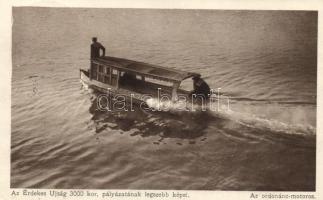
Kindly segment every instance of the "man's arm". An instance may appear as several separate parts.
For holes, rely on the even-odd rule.
[[[103,53],[102,57],[103,56],[105,56],[105,48],[102,44],[100,48],[102,49]]]

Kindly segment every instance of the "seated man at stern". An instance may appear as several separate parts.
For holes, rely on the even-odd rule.
[[[97,42],[97,38],[95,37],[92,38],[91,51],[91,59],[99,57],[101,57],[105,56],[105,48],[101,43]],[[102,55],[100,55],[100,50],[102,50]]]
[[[191,79],[193,79],[194,83],[193,82],[194,89],[191,93],[191,95],[195,95],[193,96],[192,96],[193,98],[196,94],[198,96],[200,95],[207,99],[209,99],[210,95],[210,88],[208,84],[199,76],[195,76]]]

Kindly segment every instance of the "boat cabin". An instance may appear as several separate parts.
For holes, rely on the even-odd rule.
[[[200,74],[188,72],[154,65],[120,58],[104,56],[93,59],[91,59],[91,66],[88,72],[89,79],[92,81],[96,81],[112,87],[112,89],[117,90],[131,91],[132,92],[143,95],[147,95],[157,96],[159,90],[170,97],[173,100],[177,100],[178,94],[188,95],[190,91],[187,91],[179,88],[182,81],[189,78],[200,77]]]

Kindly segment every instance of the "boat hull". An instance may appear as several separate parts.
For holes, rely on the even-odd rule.
[[[141,98],[142,95],[134,92],[119,88],[118,89],[114,86],[108,85],[110,84],[103,83],[93,79],[90,79],[88,71],[86,71],[82,69],[80,69],[80,79],[82,82],[84,84],[88,86],[88,88],[90,88],[94,90],[104,94],[108,94],[113,96],[122,95],[127,101],[127,102],[139,104],[146,104],[146,103],[145,99]]]

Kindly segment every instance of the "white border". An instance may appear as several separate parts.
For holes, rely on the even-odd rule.
[[[37,199],[39,198],[14,198],[10,196],[11,191],[10,186],[10,155],[11,93],[11,27],[12,17],[11,19],[12,6],[29,6],[52,7],[97,7],[102,8],[106,7],[115,8],[141,8],[196,9],[223,9],[230,10],[234,9],[247,10],[315,10],[319,11],[318,40],[318,66],[317,99],[317,154],[316,193],[315,191],[316,199],[320,199],[322,195],[323,174],[321,168],[323,163],[322,149],[323,139],[321,134],[322,126],[322,94],[323,88],[322,77],[322,60],[323,56],[322,45],[322,29],[323,31],[322,21],[323,1],[319,0],[249,0],[229,0],[225,1],[215,0],[126,0],[69,0],[20,0],[8,1],[0,0],[0,17],[1,21],[0,26],[0,76],[1,74],[0,89],[1,93],[0,98],[0,108],[1,112],[0,121],[1,134],[0,145],[0,199]],[[189,191],[190,199],[249,199],[251,192],[213,191]],[[267,193],[265,192],[254,192],[257,194]],[[47,197],[39,199],[56,199]],[[301,194],[307,194],[302,191]],[[78,198],[82,200],[87,198]]]

